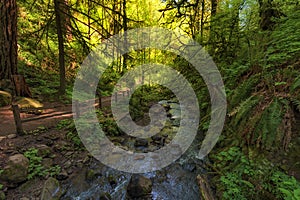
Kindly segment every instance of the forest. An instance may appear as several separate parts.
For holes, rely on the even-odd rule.
[[[94,200],[198,200],[218,200],[269,199],[300,200],[300,0],[81,0],[0,0],[0,200],[30,199],[53,200],[89,199]]]

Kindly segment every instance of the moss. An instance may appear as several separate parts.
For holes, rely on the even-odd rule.
[[[6,106],[11,104],[12,98],[11,94],[5,91],[0,91],[0,106]]]

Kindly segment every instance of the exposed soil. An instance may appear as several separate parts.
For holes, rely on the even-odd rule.
[[[64,119],[72,117],[72,105],[70,104],[66,105],[58,102],[45,102],[43,106],[50,109],[44,109],[41,115],[32,114],[26,113],[20,113],[21,119],[34,118],[38,118],[35,120],[26,122],[22,124],[24,131],[31,131],[35,130],[40,127],[51,128],[56,126],[58,122]],[[10,106],[0,107],[0,136],[3,136],[16,133],[16,128],[14,120],[13,113]],[[102,97],[102,104],[104,107],[110,105],[110,97]],[[38,119],[41,117],[45,117],[46,118]]]

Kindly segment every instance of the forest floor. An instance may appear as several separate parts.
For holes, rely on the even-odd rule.
[[[46,102],[42,104],[49,109],[44,109],[42,114],[38,115],[25,113],[20,114],[22,119],[40,117],[46,117],[44,118],[23,123],[24,135],[17,135],[16,130],[13,113],[10,106],[0,107],[0,169],[5,166],[6,162],[10,156],[27,151],[31,148],[48,148],[53,157],[49,158],[43,158],[42,166],[52,166],[56,165],[60,166],[62,170],[60,174],[57,176],[60,181],[68,180],[77,174],[83,167],[88,165],[90,158],[87,151],[75,147],[73,141],[67,138],[68,130],[62,129],[58,129],[57,126],[61,120],[72,118],[72,105],[58,102]],[[46,179],[35,178],[33,179],[19,184],[3,183],[4,187],[3,190],[6,194],[6,199],[20,199],[24,198],[31,199],[39,199]],[[110,97],[103,97],[102,102],[103,107],[107,107],[110,106]]]
[[[51,128],[56,126],[58,122],[64,119],[71,118],[72,116],[72,104],[64,104],[60,102],[45,102],[43,107],[49,108],[43,110],[42,114],[38,115],[30,113],[20,113],[21,119],[34,118],[38,118],[35,120],[29,121],[25,123],[22,123],[23,129],[27,132],[35,130],[42,127],[45,128]],[[11,134],[16,134],[16,128],[13,113],[10,106],[0,107],[0,136],[5,136]],[[102,102],[103,106],[109,106],[111,97],[103,97]],[[40,117],[41,116],[44,118],[40,119]],[[99,103],[96,101],[97,105]]]

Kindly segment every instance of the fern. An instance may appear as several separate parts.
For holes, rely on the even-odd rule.
[[[300,87],[300,76],[298,76],[294,81],[291,86],[290,89],[291,92],[293,92]]]
[[[244,121],[248,119],[251,112],[251,111],[257,105],[261,98],[259,98],[256,96],[251,96],[244,101],[234,110],[234,115],[236,112],[236,115],[232,122],[233,127],[242,126],[245,124],[241,122]]]
[[[283,115],[283,111],[281,103],[276,99],[275,99],[265,110],[262,114],[261,118],[254,131],[254,135],[257,137],[253,137],[252,142],[256,142],[257,145],[261,139],[262,147],[269,149],[271,148],[273,144],[277,137],[277,130],[282,121]]]
[[[267,59],[268,63],[278,66],[288,61],[292,61],[297,58],[300,54],[300,35],[298,34],[300,31],[300,10],[296,11],[288,14],[290,15],[283,19],[282,20],[282,24],[274,31],[273,32],[271,36],[273,39],[268,45],[269,47],[267,51],[268,58]]]
[[[241,102],[248,98],[254,90],[255,87],[258,83],[260,79],[260,74],[257,74],[252,76],[246,80],[237,88],[235,90],[230,102],[230,105],[232,108],[235,107]]]
[[[295,105],[297,110],[300,111],[300,99],[299,101],[300,98],[291,98],[291,103],[292,101],[293,105]]]

